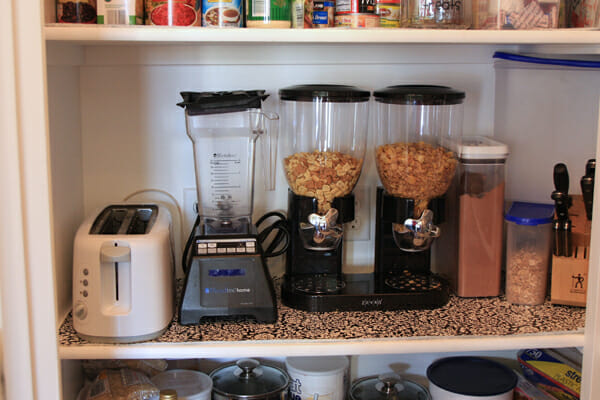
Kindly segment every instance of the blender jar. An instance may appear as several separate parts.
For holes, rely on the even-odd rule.
[[[394,221],[393,228],[394,239],[399,248],[405,251],[421,251],[429,248],[434,238],[440,236],[440,228],[434,225],[434,213],[429,207],[430,201],[445,194],[454,178],[457,162],[456,148],[462,134],[463,102],[466,93],[443,86],[415,85],[401,85],[388,87],[374,92],[376,129],[376,166],[381,181],[388,195],[408,200],[406,204],[410,215],[403,221]]]
[[[265,160],[265,182],[268,190],[274,190],[278,115],[261,111],[262,101],[269,97],[261,90],[249,91],[221,92],[182,92],[183,101],[177,105],[185,108],[187,133],[193,143],[198,201],[198,212],[204,234],[250,234],[253,203],[255,160],[255,147],[257,140],[261,138]]]
[[[361,172],[365,153],[368,124],[368,109],[370,92],[352,86],[336,85],[300,85],[280,89],[280,94],[283,130],[286,136],[282,147],[284,172],[289,185],[294,194],[316,199],[317,210],[301,223],[301,235],[307,248],[320,249],[334,248],[341,238],[343,231],[337,220],[338,212],[332,205],[334,199],[349,195],[355,187]]]

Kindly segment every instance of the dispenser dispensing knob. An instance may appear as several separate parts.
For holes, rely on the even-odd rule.
[[[85,319],[87,316],[87,307],[82,303],[77,303],[74,308],[73,311],[73,316],[81,320]]]

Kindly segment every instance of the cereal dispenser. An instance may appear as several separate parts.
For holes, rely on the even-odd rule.
[[[374,92],[376,133],[376,166],[382,185],[377,191],[375,254],[375,279],[378,290],[413,294],[406,300],[413,306],[433,306],[445,304],[449,290],[446,282],[431,272],[431,246],[442,233],[439,225],[447,219],[446,195],[455,176],[457,161],[456,148],[462,134],[463,101],[466,93],[442,86],[401,85],[388,87]]]
[[[292,239],[287,251],[286,272],[282,292],[282,302],[292,307],[314,311],[326,311],[337,308],[338,299],[335,295],[343,293],[346,286],[342,274],[342,248],[343,224],[354,220],[354,197],[352,193],[361,173],[365,152],[368,127],[368,111],[370,92],[350,86],[334,85],[300,85],[279,89],[280,98],[283,166],[289,187],[288,196],[288,224]]]

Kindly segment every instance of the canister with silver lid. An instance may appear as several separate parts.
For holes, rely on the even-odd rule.
[[[287,400],[290,380],[288,375],[284,370],[274,366],[265,365],[254,359],[241,359],[234,363],[224,365],[211,372],[210,375],[213,381],[213,400]]]
[[[431,400],[431,396],[426,388],[414,382],[405,379],[394,373],[386,373],[386,374],[370,376],[356,380],[352,385],[350,393],[350,400]]]

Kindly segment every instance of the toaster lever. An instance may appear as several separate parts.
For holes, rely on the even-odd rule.
[[[103,246],[100,251],[101,257],[101,262],[115,263],[124,262],[130,262],[131,251],[129,247],[121,246]]]

